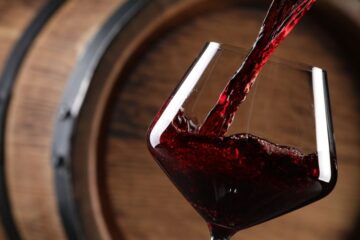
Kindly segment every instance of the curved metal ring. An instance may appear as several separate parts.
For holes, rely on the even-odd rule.
[[[139,11],[144,7],[148,0],[137,0],[139,1],[128,0],[125,4],[119,7],[96,34],[85,49],[84,54],[78,61],[70,78],[59,109],[55,127],[55,133],[53,137],[52,158],[55,174],[55,182],[59,209],[68,239],[85,239],[84,231],[82,230],[76,207],[72,185],[72,174],[70,169],[71,163],[71,150],[72,134],[75,128],[79,114],[89,87],[92,77],[102,57],[114,38]]]

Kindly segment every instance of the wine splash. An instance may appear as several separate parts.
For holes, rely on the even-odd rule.
[[[304,15],[316,1],[314,0],[274,0],[271,5],[254,46],[237,72],[229,82],[221,94],[217,103],[210,112],[201,126],[199,134],[221,136],[225,134],[231,123],[238,107],[244,100],[260,71],[279,45],[293,29]]]

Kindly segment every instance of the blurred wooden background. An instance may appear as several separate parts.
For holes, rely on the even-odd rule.
[[[73,163],[74,172],[80,174],[75,183],[79,195],[86,186],[81,184],[88,178],[87,165],[81,165],[92,153],[87,144],[82,145],[93,130],[100,131],[99,135],[90,136],[100,147],[97,165],[103,188],[99,197],[105,205],[108,219],[126,240],[147,239],[209,239],[205,224],[177,191],[152,159],[145,146],[144,136],[148,125],[162,104],[198,53],[205,42],[211,40],[249,48],[254,40],[265,14],[264,8],[252,7],[254,1],[157,0],[148,2],[148,10],[135,15],[138,20],[129,25],[111,44],[95,71],[89,93],[92,97],[85,99],[85,109],[76,132],[83,140],[74,143],[75,158],[80,161]],[[100,30],[115,8],[125,3],[121,0],[72,0],[66,2],[53,16],[32,46],[22,68],[11,107],[12,116],[8,121],[10,139],[25,141],[20,146],[11,141],[12,176],[12,188],[18,208],[14,209],[24,239],[65,239],[54,193],[51,160],[51,143],[57,110],[66,84],[77,63],[88,49],[88,44]],[[328,71],[339,166],[339,180],[336,189],[328,198],[298,211],[241,232],[234,239],[263,239],[356,240],[359,235],[351,236],[360,208],[360,113],[358,53],[359,47],[346,45],[342,41],[338,29],[351,26],[348,22],[360,27],[360,4],[358,0],[317,0],[325,8],[314,9],[275,53],[279,57],[322,67]],[[0,71],[4,71],[4,65],[16,42],[46,2],[45,0],[0,0]],[[94,129],[91,115],[87,113],[93,111],[99,123],[104,116],[97,110],[99,102],[107,107],[102,129]],[[90,205],[87,194],[76,198],[81,213]],[[113,96],[109,105],[105,105],[108,90],[104,85],[111,82]],[[2,227],[0,223],[0,239],[6,239]],[[93,234],[90,239],[106,239]],[[95,179],[90,179],[93,185],[99,182]],[[344,25],[330,25],[333,21]],[[358,28],[354,28],[354,34],[358,34]],[[325,10],[334,11],[324,15]],[[40,107],[31,107],[36,102]],[[350,20],[342,21],[348,15]],[[90,234],[94,229],[86,229]],[[85,212],[82,217],[87,221]]]

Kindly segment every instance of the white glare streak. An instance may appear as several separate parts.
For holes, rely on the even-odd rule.
[[[196,84],[199,80],[218,50],[220,45],[219,43],[211,42],[198,60],[185,79],[157,121],[152,130],[150,134],[150,142],[153,147],[157,146],[159,144],[160,136],[166,129],[172,121],[187,98],[190,94]]]
[[[326,110],[324,89],[324,73],[322,69],[315,67],[312,70],[312,77],[314,101],[315,112],[316,128],[316,136],[317,148],[319,167],[319,179],[326,182],[330,182],[331,176],[331,164],[329,142],[328,124],[326,114]]]

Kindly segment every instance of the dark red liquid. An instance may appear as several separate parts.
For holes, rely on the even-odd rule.
[[[154,128],[167,105],[166,103],[153,122],[148,133],[148,141],[149,150],[179,190],[208,223],[212,229],[217,235],[226,237],[241,229],[257,224],[303,206],[323,197],[331,191],[336,181],[336,171],[332,169],[330,182],[324,182],[319,179],[320,170],[318,163],[318,157],[315,153],[306,155],[294,148],[275,144],[255,136],[243,133],[230,136],[224,136],[230,124],[239,105],[245,98],[261,69],[279,44],[286,36],[310,7],[316,0],[275,0],[272,5],[266,18],[256,44],[237,73],[227,84],[218,101],[201,126],[194,124],[191,120],[187,119],[183,110],[179,109],[178,113],[171,123],[158,123],[161,125],[168,124],[162,132],[155,132]],[[157,140],[151,140],[151,133]]]
[[[217,103],[210,112],[200,129],[200,134],[221,136],[226,132],[232,121],[236,111],[241,102],[245,100],[246,96],[262,68],[279,45],[286,37],[315,2],[315,0],[274,0],[265,19],[257,39],[252,49],[244,62],[232,79],[228,83],[224,90],[221,94]]]
[[[279,146],[268,141],[249,134],[238,134],[227,137],[212,137],[178,131],[172,124],[161,136],[161,143],[154,148],[149,149],[163,169],[181,192],[192,205],[212,227],[216,226],[226,229],[232,234],[238,230],[254,225],[305,205],[322,197],[331,191],[334,182],[326,183],[318,180],[319,172],[318,159],[316,154],[305,155],[296,149],[284,146]]]

